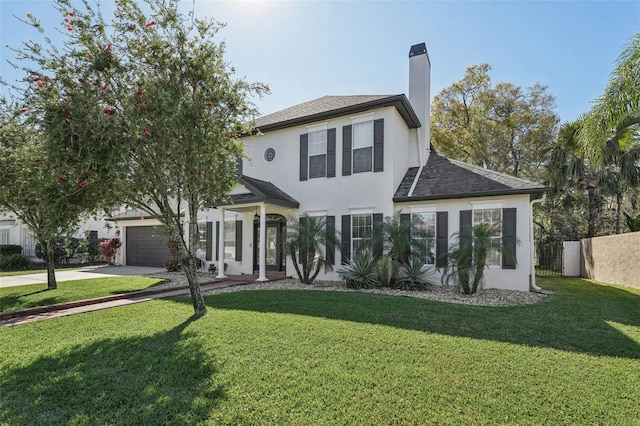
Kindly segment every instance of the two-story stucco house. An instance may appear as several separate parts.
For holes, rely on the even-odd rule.
[[[295,274],[291,264],[281,251],[287,216],[307,214],[325,216],[329,227],[340,232],[342,244],[326,253],[335,265],[334,271],[321,275],[321,279],[338,279],[336,271],[349,258],[377,221],[398,212],[405,217],[421,221],[428,231],[425,243],[430,249],[424,263],[435,264],[440,254],[446,252],[463,225],[481,222],[501,222],[504,237],[513,237],[516,261],[493,252],[485,279],[486,287],[528,290],[531,270],[531,203],[543,195],[545,188],[541,185],[442,157],[433,152],[430,145],[430,63],[426,47],[423,43],[411,47],[409,55],[409,94],[380,95],[326,96],[256,119],[256,133],[244,137],[246,159],[241,163],[238,181],[231,194],[231,204],[217,206],[201,213],[201,257],[220,266],[228,264],[227,274],[251,274],[259,270],[259,280],[265,280],[267,270],[283,271],[288,275]],[[124,214],[117,221],[123,232],[122,264],[158,263],[163,254],[162,239],[153,219]]]

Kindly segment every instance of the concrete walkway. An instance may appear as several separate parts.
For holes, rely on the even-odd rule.
[[[136,276],[166,272],[165,268],[131,266],[91,266],[76,270],[62,270],[56,271],[56,281],[60,282],[87,279],[117,276]],[[40,273],[0,277],[0,288],[5,287],[11,287],[24,285],[39,284],[47,283],[47,273]]]

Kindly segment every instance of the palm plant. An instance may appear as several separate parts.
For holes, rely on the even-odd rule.
[[[463,293],[468,295],[475,294],[482,284],[489,253],[495,251],[504,252],[504,247],[499,243],[495,237],[500,235],[501,231],[499,225],[481,223],[473,227],[471,236],[466,231],[456,235],[457,241],[450,250],[448,254],[448,262],[445,268],[442,277],[443,284],[453,284],[458,285]]]
[[[327,227],[327,222],[325,217],[313,217],[306,215],[299,218],[295,217],[291,217],[288,222],[287,233],[287,238],[285,244],[285,252],[291,259],[299,279],[303,284],[310,284],[314,281],[321,270],[328,271],[333,270],[333,265],[330,259],[327,259],[327,246],[331,249],[339,246],[336,244],[337,238],[336,233]]]

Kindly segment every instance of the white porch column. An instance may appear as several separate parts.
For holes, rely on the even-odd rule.
[[[260,206],[260,230],[259,228],[260,236],[259,259],[259,276],[256,280],[263,282],[268,280],[266,276],[266,206],[264,202]]]
[[[221,207],[219,207],[220,214],[221,216],[220,221],[220,225],[218,231],[218,268],[217,266],[218,273],[216,278],[221,279],[227,277],[224,273],[224,260],[225,256],[224,247],[224,237],[225,215],[225,210]]]

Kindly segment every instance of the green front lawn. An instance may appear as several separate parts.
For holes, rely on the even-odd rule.
[[[26,275],[44,273],[48,271],[45,269],[36,269],[34,270],[7,271],[0,272],[0,277]],[[55,271],[70,271],[84,269],[77,267],[56,267]]]
[[[145,289],[163,282],[163,279],[135,277],[107,277],[101,278],[58,282],[58,289],[51,291],[47,289],[47,284],[39,284],[0,288],[0,312],[12,311],[34,307],[101,297]]]
[[[155,301],[0,329],[0,424],[297,424],[520,424],[591,424],[640,425],[640,292],[578,279],[540,278],[538,283],[556,294],[537,305],[501,308],[476,307],[381,295],[312,291],[250,291],[207,296],[209,315],[194,321],[189,297]]]

